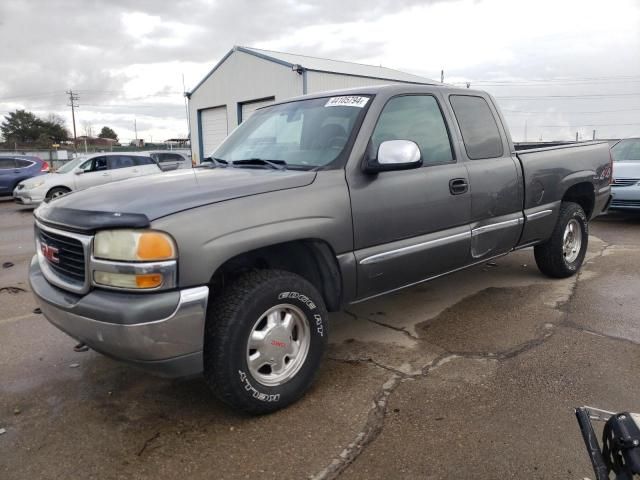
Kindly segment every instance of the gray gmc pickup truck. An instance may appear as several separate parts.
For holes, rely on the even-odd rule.
[[[211,166],[134,179],[63,196],[40,206],[35,212],[36,254],[30,268],[30,283],[46,318],[64,332],[101,353],[172,377],[202,373],[217,397],[233,407],[251,413],[268,413],[292,403],[305,393],[317,374],[327,343],[327,312],[423,282],[532,245],[539,270],[556,279],[572,275],[581,267],[587,247],[589,220],[606,209],[610,198],[611,160],[607,143],[592,143],[517,151],[494,99],[484,92],[443,86],[389,85],[310,95],[259,109],[221,144],[212,156]]]

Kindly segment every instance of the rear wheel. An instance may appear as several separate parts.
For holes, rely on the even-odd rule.
[[[536,262],[541,272],[551,277],[558,278],[564,278],[574,275],[580,268],[584,260],[588,244],[588,225],[586,216],[583,210],[578,204],[571,202],[562,202],[557,223],[549,240],[543,244],[535,246],[534,251]]]
[[[218,398],[232,407],[253,414],[268,413],[282,408],[299,399],[308,390],[316,376],[327,344],[327,312],[322,298],[318,292],[307,280],[293,273],[271,270],[246,273],[225,290],[210,306],[206,325],[204,349],[204,372],[206,381]]]
[[[46,195],[46,200],[51,200],[57,198],[66,194],[70,192],[70,189],[69,189],[65,187],[53,187]]]

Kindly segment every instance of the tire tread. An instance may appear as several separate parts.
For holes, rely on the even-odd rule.
[[[573,202],[562,202],[559,212],[558,219],[551,236],[545,243],[534,246],[534,254],[537,266],[542,273],[553,278],[566,278],[575,274],[580,268],[584,257],[584,253],[580,253],[578,266],[575,271],[567,267],[562,254],[562,244],[565,227],[571,217],[572,219],[577,213],[583,218],[584,233],[582,250],[586,251],[588,239],[588,224],[586,220],[586,216],[581,206]]]

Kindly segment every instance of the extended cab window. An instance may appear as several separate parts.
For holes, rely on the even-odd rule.
[[[392,140],[412,140],[419,146],[424,164],[435,164],[451,162],[453,157],[448,131],[440,109],[436,100],[433,96],[421,95],[408,95],[391,98],[386,104],[379,118],[372,137],[372,144],[373,152],[377,152],[380,144],[385,141]]]
[[[462,134],[463,140],[469,159],[483,159],[501,157],[503,153],[502,139],[495,119],[485,99],[481,97],[461,95],[450,95],[450,101]]]

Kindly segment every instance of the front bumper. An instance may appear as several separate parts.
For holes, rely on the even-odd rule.
[[[209,289],[205,286],[170,292],[132,294],[99,290],[94,290],[85,295],[78,295],[54,287],[44,277],[35,256],[30,267],[29,282],[45,317],[55,326],[72,337],[104,355],[136,365],[163,376],[176,377],[200,373],[203,369],[202,356],[205,322]]]
[[[13,198],[16,203],[24,205],[38,205],[44,201],[44,194],[36,190],[38,189],[29,190],[17,188],[13,190]]]
[[[634,186],[622,187],[612,187],[611,191],[613,198],[609,209],[640,210],[640,185],[632,185]]]

